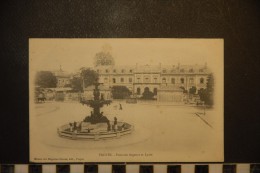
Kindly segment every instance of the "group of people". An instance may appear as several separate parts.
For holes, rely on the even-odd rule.
[[[78,123],[74,121],[74,123],[69,123],[70,129],[71,132],[80,131],[81,131],[81,126],[82,128],[81,123]]]
[[[117,119],[118,118],[114,117],[114,124],[112,125],[112,129],[113,131],[117,131],[118,129],[117,123]],[[111,125],[109,121],[107,122],[108,128],[107,126],[107,131],[111,131]]]

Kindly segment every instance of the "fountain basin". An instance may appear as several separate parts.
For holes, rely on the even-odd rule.
[[[74,140],[97,140],[106,139],[119,138],[122,136],[127,135],[132,133],[134,129],[134,126],[129,124],[125,122],[117,122],[117,129],[116,131],[112,125],[111,131],[110,129],[109,131],[107,127],[107,123],[99,123],[93,124],[86,122],[77,122],[77,124],[82,124],[80,129],[71,130],[71,126],[68,124],[66,124],[57,129],[57,132],[60,137],[62,137]],[[109,123],[113,124],[113,121]]]

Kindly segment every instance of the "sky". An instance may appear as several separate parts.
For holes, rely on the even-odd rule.
[[[61,66],[64,71],[73,72],[82,67],[93,67],[95,54],[102,51],[110,52],[114,58],[115,62],[115,65],[134,65],[138,64],[143,65],[149,64],[150,65],[157,65],[160,63],[163,65],[176,65],[179,63],[185,65],[193,65],[197,64],[204,65],[206,62],[208,66],[214,66],[217,64],[223,64],[224,46],[224,39],[169,39],[163,38],[159,39],[153,38],[155,39],[122,39],[124,38],[116,39],[39,39],[33,38],[29,40],[29,54],[30,70],[58,70]]]

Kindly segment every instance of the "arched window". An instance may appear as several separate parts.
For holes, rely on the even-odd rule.
[[[120,80],[122,84],[124,82],[124,78],[122,78]]]
[[[157,96],[157,88],[154,88],[153,92],[155,96],[156,94]]]
[[[162,83],[166,83],[166,78],[162,78]]]
[[[141,90],[138,86],[137,91],[137,95],[140,95],[141,94]]]
[[[203,84],[204,82],[204,78],[200,78],[200,83]]]
[[[180,81],[182,85],[184,82],[184,78],[181,78]]]
[[[113,83],[116,83],[116,79],[114,77],[113,79]]]

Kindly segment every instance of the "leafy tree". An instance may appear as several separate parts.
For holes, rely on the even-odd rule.
[[[142,99],[151,100],[149,99],[154,99],[153,96],[154,98],[154,93],[149,90],[150,89],[146,87],[144,90],[144,91],[142,95]]]
[[[71,80],[71,87],[74,91],[78,91],[82,92],[83,91],[82,84],[82,79],[79,77],[73,77]]]
[[[36,85],[42,88],[52,88],[56,87],[57,83],[57,79],[53,74],[52,72],[48,71],[40,71],[36,73],[35,84]]]
[[[183,93],[187,93],[188,91],[182,86],[179,88],[183,90]]]
[[[82,83],[81,87],[82,85],[82,89],[83,87],[87,87],[94,84],[97,81],[98,77],[98,73],[93,70],[92,70],[88,68],[87,69],[83,68],[82,70],[81,68],[81,74],[80,74],[83,85]]]
[[[109,65],[113,65],[115,64],[113,56],[108,52],[103,52],[105,51],[101,52],[100,52],[95,55],[94,64],[94,66],[102,66]]]
[[[206,105],[213,106],[214,102],[213,101],[214,85],[214,78],[212,74],[211,73],[208,77],[207,81],[207,85],[206,89],[202,89],[198,90],[198,94],[199,94],[201,100],[205,102]]]
[[[190,95],[191,94],[195,94],[197,89],[195,86],[192,86],[189,90]]]
[[[131,91],[125,86],[113,86],[112,89],[112,94],[114,99],[123,99],[127,98],[131,95]]]

